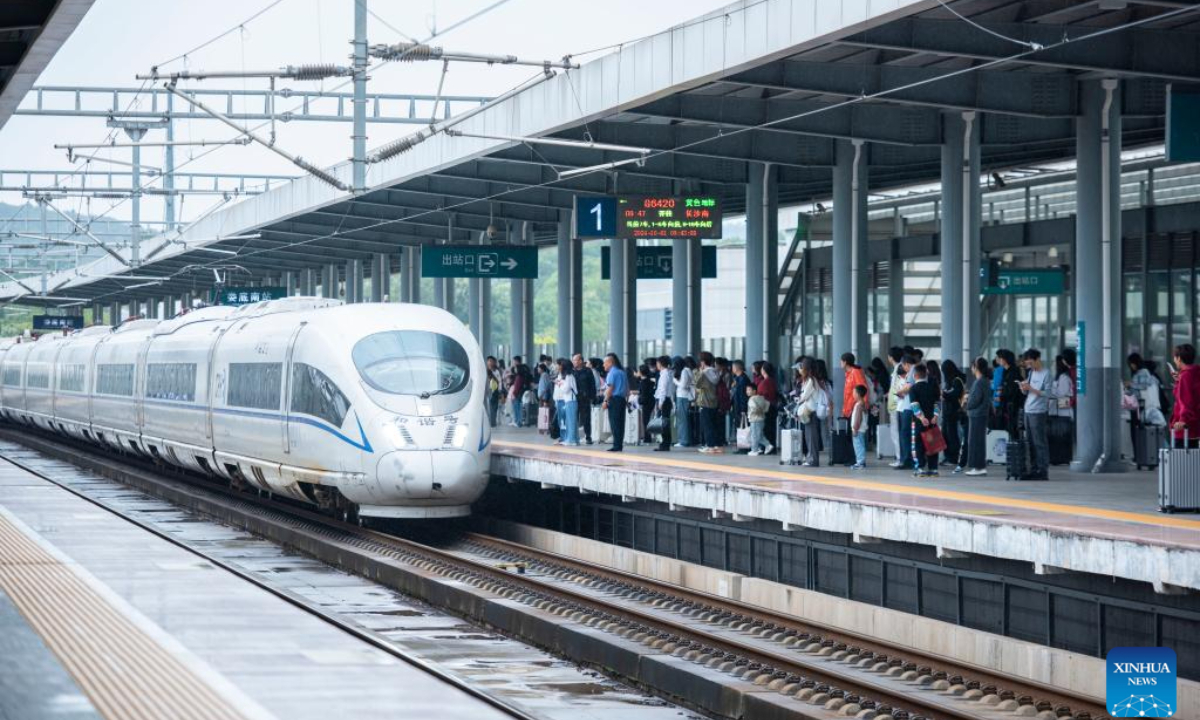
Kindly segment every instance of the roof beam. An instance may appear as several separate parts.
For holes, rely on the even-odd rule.
[[[1077,98],[1076,83],[1065,75],[1017,71],[1011,72],[981,71],[959,74],[943,79],[946,69],[890,65],[796,61],[784,61],[769,64],[725,78],[718,82],[788,93],[807,93],[831,95],[847,99],[887,93],[877,101],[943,109],[970,110],[1042,118],[1070,117],[1077,114]]]
[[[1001,36],[1044,45],[1047,49],[1022,56],[1013,63],[1073,70],[1155,78],[1168,81],[1194,82],[1200,79],[1200,33],[1179,30],[1163,31],[1137,27],[1085,39],[1087,35],[1099,32],[1098,28],[1067,25],[1016,23],[984,23],[983,27]],[[930,54],[949,57],[965,57],[988,61],[1004,59],[1015,55],[1019,48],[1011,42],[988,34],[956,20],[938,20],[906,18],[835,41],[850,46]],[[1077,40],[1060,45],[1065,37]]]
[[[765,132],[796,134],[830,138],[859,139],[879,143],[906,145],[936,145],[941,143],[940,125],[937,121],[938,111],[931,108],[906,107],[896,108],[861,103],[839,106],[808,101],[755,99],[730,96],[716,97],[686,94],[660,99],[631,110],[630,114],[662,119],[744,129],[756,129]]]

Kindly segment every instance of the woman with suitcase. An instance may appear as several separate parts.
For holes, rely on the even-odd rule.
[[[1200,448],[1200,369],[1196,365],[1196,348],[1190,344],[1182,344],[1174,347],[1172,375],[1175,381],[1173,410],[1170,425],[1172,436],[1172,446],[1178,448]]]

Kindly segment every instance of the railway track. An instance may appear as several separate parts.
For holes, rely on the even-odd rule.
[[[421,575],[420,581],[402,581],[397,590],[428,593],[427,579],[468,587],[535,612],[566,619],[611,636],[617,644],[634,645],[673,659],[676,669],[711,683],[715,677],[751,693],[776,693],[780,702],[805,717],[840,716],[876,720],[959,720],[1013,717],[1086,720],[1105,718],[1105,707],[1089,698],[1068,695],[1054,689],[810,624],[780,614],[566,558],[486,536],[471,535],[444,548],[353,525],[302,509],[205,483],[200,486],[164,476],[144,463],[122,462],[38,436],[16,433],[14,439],[124,482],[319,556],[335,557],[345,568],[382,576],[383,572],[368,562],[371,557],[408,567]],[[670,699],[697,706],[676,688]]]
[[[689,623],[703,623],[721,631],[741,634],[769,647],[782,647],[910,681],[925,687],[1001,709],[1019,710],[1021,715],[1035,714],[1045,718],[1097,719],[1106,717],[1106,707],[1091,697],[1069,693],[1047,685],[1001,675],[978,666],[954,662],[943,657],[806,622],[792,616],[637,575],[598,566],[484,534],[470,533],[458,547],[450,548],[454,552],[522,566],[531,577],[542,579],[549,584],[574,584],[604,594],[621,603],[632,604],[656,615],[670,615]]]
[[[408,652],[379,635],[345,620],[287,591],[274,586],[210,553],[204,552],[160,530],[156,527],[52,477],[38,468],[35,464],[0,454],[0,459],[41,478],[72,494],[205,561],[220,568],[310,614],[367,644],[419,669],[445,683],[461,690],[518,720],[542,720],[541,716],[529,712],[452,674],[446,672],[416,655]]]

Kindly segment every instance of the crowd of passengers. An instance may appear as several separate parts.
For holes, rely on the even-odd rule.
[[[1069,349],[1046,364],[1037,348],[1020,354],[1000,348],[991,361],[979,356],[965,372],[952,360],[926,360],[920,348],[892,347],[887,355],[861,366],[851,352],[841,355],[837,372],[844,373],[841,403],[835,403],[830,370],[821,358],[800,356],[785,374],[769,362],[730,360],[709,353],[648,359],[634,369],[623,367],[615,353],[601,358],[541,358],[532,369],[517,355],[507,366],[493,357],[487,357],[489,419],[494,428],[500,421],[518,427],[535,426],[561,446],[589,445],[608,436],[612,453],[622,451],[626,442],[641,441],[659,452],[692,449],[705,454],[742,453],[750,456],[775,455],[780,434],[794,430],[799,439],[798,462],[807,467],[820,466],[821,453],[832,447],[832,432],[850,435],[853,469],[865,468],[869,443],[885,449],[891,467],[923,477],[937,476],[941,459],[965,475],[986,476],[989,433],[1022,438],[1028,447],[1027,479],[1045,479],[1051,460],[1051,442],[1071,444],[1078,385],[1076,355]],[[1194,448],[1200,438],[1200,375],[1194,345],[1175,346],[1169,368],[1173,389],[1168,395],[1155,363],[1131,354],[1123,404],[1132,424],[1161,424],[1176,445],[1186,442]]]

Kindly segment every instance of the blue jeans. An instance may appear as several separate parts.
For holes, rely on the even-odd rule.
[[[677,443],[681,446],[686,447],[690,447],[690,423],[689,412],[691,404],[691,400],[684,397],[676,397],[676,406],[674,411],[676,419],[676,433]]]
[[[718,412],[716,408],[701,408],[701,428],[704,447],[717,447],[719,443],[718,434]]]
[[[862,433],[855,433],[852,438],[856,461],[856,465],[865,465],[867,438],[866,434]]]
[[[575,400],[567,401],[556,401],[557,414],[560,426],[560,440],[565,444],[569,444],[573,445],[578,444],[577,423],[578,419],[577,414],[577,403]]]
[[[913,422],[913,413],[909,410],[899,411],[899,441],[900,461],[907,466],[913,465],[913,456],[912,437],[911,430]]]
[[[750,433],[750,451],[760,451],[765,450],[768,445],[765,439],[764,434],[765,420],[758,420],[749,423]]]
[[[523,427],[522,416],[522,402],[518,397],[510,401],[511,412],[514,425],[517,427]]]

